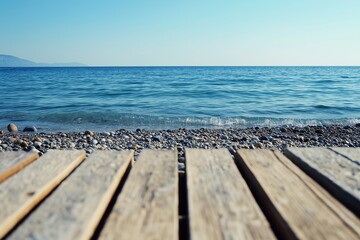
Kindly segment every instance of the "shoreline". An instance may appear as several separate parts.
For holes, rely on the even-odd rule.
[[[161,130],[152,130],[138,129],[134,131],[122,129],[111,132],[93,132],[88,130],[83,132],[63,133],[33,133],[23,132],[11,133],[5,132],[0,135],[0,151],[13,151],[37,149],[41,154],[50,149],[84,149],[88,155],[96,150],[113,150],[118,151],[126,149],[135,149],[135,158],[142,149],[148,148],[153,149],[178,149],[179,161],[184,163],[184,152],[186,148],[226,148],[233,154],[237,148],[248,148],[252,149],[259,148],[276,149],[283,151],[288,147],[360,147],[360,124],[354,125],[340,125],[306,126],[302,127],[290,126],[214,129],[207,128],[193,129]]]

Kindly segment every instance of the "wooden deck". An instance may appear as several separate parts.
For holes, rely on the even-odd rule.
[[[119,152],[97,151],[86,158],[85,151],[49,151],[40,157],[34,152],[10,152],[0,153],[0,239],[185,239],[348,239],[360,239],[360,148],[290,148],[283,154],[277,151],[240,149],[233,156],[225,149],[185,149],[186,171],[178,171],[177,152],[172,150],[143,150],[135,163],[134,152],[130,150]]]

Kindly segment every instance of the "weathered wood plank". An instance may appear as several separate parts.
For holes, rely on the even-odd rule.
[[[275,151],[274,153],[278,160],[283,164],[291,171],[301,179],[308,188],[312,190],[314,194],[338,216],[346,225],[360,236],[360,220],[349,210],[342,204],[337,200],[327,191],[322,187],[314,180],[310,177],[294,164],[287,158],[282,155],[279,151]]]
[[[299,170],[294,170],[295,166],[291,166],[291,162],[279,152],[273,152],[269,150],[239,150],[236,159],[239,165],[243,170],[247,178],[252,184],[253,191],[262,199],[261,203],[268,213],[270,219],[278,230],[280,236],[284,238],[309,239],[359,239],[359,220],[351,213],[345,209],[340,207],[340,204],[328,194],[323,191],[318,192],[319,186]]]
[[[139,158],[135,163],[108,219],[100,235],[99,239],[178,239],[178,185],[177,162],[177,152],[169,150],[143,150]]]
[[[190,239],[273,239],[274,236],[266,219],[257,204],[244,180],[238,170],[228,150],[224,149],[215,149],[211,150],[197,149],[186,149],[186,166],[187,178],[190,228]]]
[[[360,165],[359,165],[328,149],[322,148],[289,148],[284,154],[310,176],[318,182],[358,216],[360,216]]]
[[[21,151],[17,152],[2,152],[0,155],[0,183],[4,181],[8,178],[16,173],[31,163],[39,157],[38,153],[35,151],[28,152]]]
[[[32,164],[0,185],[0,238],[1,238],[10,230],[45,197],[85,158],[85,151],[58,151],[50,151]]]
[[[350,159],[357,164],[360,164],[360,148],[351,148],[337,147],[333,147],[330,149]]]
[[[120,181],[133,158],[133,151],[116,152],[102,151],[96,151],[65,180],[54,193],[50,196],[10,235],[7,239],[28,239],[32,238],[41,239],[90,239],[101,219]]]

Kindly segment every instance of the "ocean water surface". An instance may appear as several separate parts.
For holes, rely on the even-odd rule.
[[[90,129],[96,131],[108,131],[122,128],[129,129],[145,128],[154,129],[199,128],[203,127],[214,128],[290,125],[353,124],[360,122],[360,67],[87,67],[69,68],[0,68],[0,129],[5,129],[9,121],[17,124],[20,129],[29,125],[35,125],[40,131],[55,132],[69,132]]]

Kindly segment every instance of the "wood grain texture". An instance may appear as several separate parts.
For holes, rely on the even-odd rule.
[[[18,152],[4,152],[0,153],[0,183],[4,181],[31,163],[39,157],[39,156],[37,151],[33,151],[29,152],[20,151]]]
[[[333,147],[330,149],[344,156],[357,164],[359,164],[360,166],[360,148],[351,148],[337,147]]]
[[[283,154],[278,151],[275,151],[274,154],[281,163],[285,165],[288,169],[301,179],[308,188],[311,189],[314,194],[329,208],[351,229],[360,237],[360,219],[356,217],[356,216],[337,200],[327,191],[322,187],[314,180],[310,177],[294,164],[287,158],[283,156]]]
[[[1,238],[10,230],[46,196],[82,161],[85,159],[85,151],[69,151],[49,150],[46,154],[29,166],[0,185],[0,238]]]
[[[282,236],[286,238],[311,239],[359,239],[359,222],[357,218],[343,208],[338,211],[339,204],[333,199],[327,199],[331,195],[326,195],[324,191],[318,193],[319,187],[304,174],[298,170],[294,171],[293,167],[290,163],[284,164],[288,159],[278,152],[273,152],[269,150],[238,150],[238,154],[236,160],[242,168],[246,168],[247,176],[257,182],[255,191],[263,195],[263,204],[267,206],[269,212],[275,216],[273,218],[282,232]]]
[[[133,158],[133,151],[114,152],[106,151],[96,151],[67,178],[36,210],[7,238],[10,239],[29,239],[33,238],[40,239],[90,239],[102,217],[120,181]]]
[[[359,165],[328,149],[322,148],[288,148],[284,154],[310,176],[318,182],[359,217],[360,215],[360,165]]]
[[[258,206],[249,189],[238,170],[228,150],[224,149],[215,149],[211,150],[197,149],[186,149],[186,164],[188,195],[190,230],[190,239],[274,239],[274,236],[266,219]]]
[[[177,152],[169,150],[143,150],[134,165],[109,217],[100,235],[99,239],[132,239],[136,240],[141,239],[178,239],[178,184],[177,161]]]

